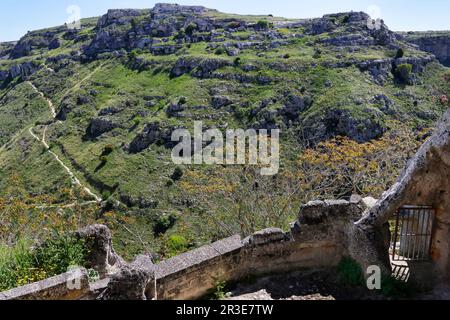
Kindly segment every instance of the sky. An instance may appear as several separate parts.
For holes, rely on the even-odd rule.
[[[304,18],[319,17],[325,14],[347,11],[366,11],[375,18],[382,18],[391,30],[400,31],[450,30],[450,0],[444,0],[293,0],[180,0],[176,1],[164,0],[160,1],[146,0],[0,0],[0,42],[17,40],[28,31],[60,25],[70,20],[72,14],[66,11],[71,5],[79,6],[81,18],[103,15],[110,8],[151,8],[157,2],[170,2],[189,5],[201,5],[211,8],[217,9],[222,12],[244,14],[269,14],[289,18]]]

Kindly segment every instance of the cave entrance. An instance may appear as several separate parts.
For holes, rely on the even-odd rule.
[[[400,280],[408,281],[410,276],[410,271],[411,263],[418,262],[426,262],[431,260],[431,254],[432,234],[435,217],[435,211],[432,207],[418,206],[404,206],[397,211],[390,224],[392,236],[391,235],[390,255],[393,275]]]

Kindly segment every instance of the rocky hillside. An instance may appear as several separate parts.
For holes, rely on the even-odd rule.
[[[448,106],[450,72],[429,51],[446,60],[434,49],[391,31],[384,24],[377,28],[368,27],[369,16],[361,12],[338,13],[307,20],[293,20],[269,16],[240,16],[200,7],[159,4],[148,10],[110,10],[102,17],[82,20],[80,30],[71,30],[64,26],[30,32],[17,42],[0,44],[0,205],[4,212],[29,212],[22,220],[15,218],[3,225],[25,231],[32,226],[41,233],[56,226],[61,229],[94,221],[110,224],[118,243],[116,247],[131,255],[144,249],[154,251],[166,256],[236,232],[247,233],[267,226],[284,226],[296,216],[299,202],[318,197],[347,197],[353,193],[370,193],[376,197],[392,181],[411,153],[427,136],[426,129],[430,128]],[[279,176],[269,179],[254,176],[248,167],[175,166],[171,160],[171,132],[177,128],[192,128],[194,120],[202,120],[208,128],[282,128],[282,168]],[[341,163],[349,164],[344,168],[332,168]],[[331,174],[326,180],[323,175],[329,170]]]
[[[445,66],[450,67],[450,31],[442,31],[440,32],[408,32],[403,34],[408,42],[418,45],[418,49],[434,54],[439,61]]]

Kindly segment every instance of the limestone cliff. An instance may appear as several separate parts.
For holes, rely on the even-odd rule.
[[[450,31],[443,31],[441,32],[408,32],[405,36],[406,40],[419,46],[421,50],[434,54],[439,61],[446,66],[450,68]]]

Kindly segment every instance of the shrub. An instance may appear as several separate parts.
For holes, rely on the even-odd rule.
[[[179,100],[178,104],[179,103],[181,105],[183,105],[187,103],[187,98],[183,96],[184,97],[180,97]]]
[[[13,246],[0,245],[0,291],[8,290],[12,288],[35,282],[63,273],[67,272],[70,266],[81,266],[85,265],[87,252],[84,241],[77,239],[73,236],[69,235],[57,235],[48,239],[41,245],[34,250],[31,249],[33,243],[26,239],[21,239]]]
[[[398,59],[403,57],[404,55],[404,50],[401,48],[399,48],[396,53],[395,58]]]
[[[111,197],[111,193],[108,191],[106,190],[102,192],[102,199],[107,200]]]
[[[235,58],[233,63],[235,67],[238,67],[241,63],[241,58],[239,57],[237,57]]]
[[[219,46],[215,51],[216,56],[217,55],[221,55],[225,53],[225,48],[223,46]]]
[[[158,235],[166,233],[171,227],[173,227],[177,219],[176,219],[175,215],[171,214],[163,214],[158,216],[155,222],[154,228],[153,229],[154,233]]]
[[[138,126],[142,121],[142,117],[138,116],[136,116],[133,120],[135,126]]]
[[[183,174],[183,169],[180,167],[176,167],[171,177],[172,180],[174,181],[178,181],[182,178],[184,173]]]
[[[170,236],[166,243],[166,244],[168,251],[168,255],[170,256],[174,256],[179,254],[187,250],[189,246],[188,241],[183,236],[175,234],[175,235]]]
[[[177,34],[176,34],[175,38],[177,39],[181,39],[185,38],[186,34],[186,32],[184,28],[181,28]]]
[[[131,21],[132,28],[134,29],[136,28],[138,24],[138,20],[135,18],[134,17]]]
[[[349,23],[350,19],[349,15],[345,15],[342,19],[342,23],[345,24]]]
[[[364,280],[363,273],[361,266],[353,259],[348,257],[344,257],[341,261],[338,266],[338,274],[341,280],[345,283],[353,286],[357,286],[362,284]]]
[[[319,49],[315,49],[314,51],[313,58],[316,59],[320,58],[322,53],[323,52]]]
[[[412,69],[412,65],[410,64],[399,64],[396,69],[395,74],[398,80],[402,83],[406,84],[410,82]]]
[[[185,33],[188,35],[192,35],[194,31],[198,28],[197,24],[196,24],[192,22],[185,28]]]
[[[270,23],[266,20],[259,20],[257,23],[257,25],[259,29],[263,29],[264,30],[269,29]]]
[[[142,54],[142,50],[140,49],[136,49],[132,50],[132,51],[128,53],[128,59],[129,61],[133,61],[136,60],[137,57],[141,54]]]
[[[282,57],[285,59],[289,59],[290,58],[290,54],[286,54]]]
[[[226,292],[227,284],[225,281],[217,280],[215,284],[214,297],[215,300],[224,300],[226,297]]]
[[[60,274],[68,271],[69,266],[83,266],[85,262],[85,258],[87,254],[84,241],[70,235],[58,235],[57,237],[51,238],[38,248],[34,254],[34,258],[36,259],[38,266],[47,271],[47,273]]]
[[[114,146],[110,144],[109,144],[105,146],[103,150],[103,153],[101,154],[106,155],[110,155],[114,150]]]

